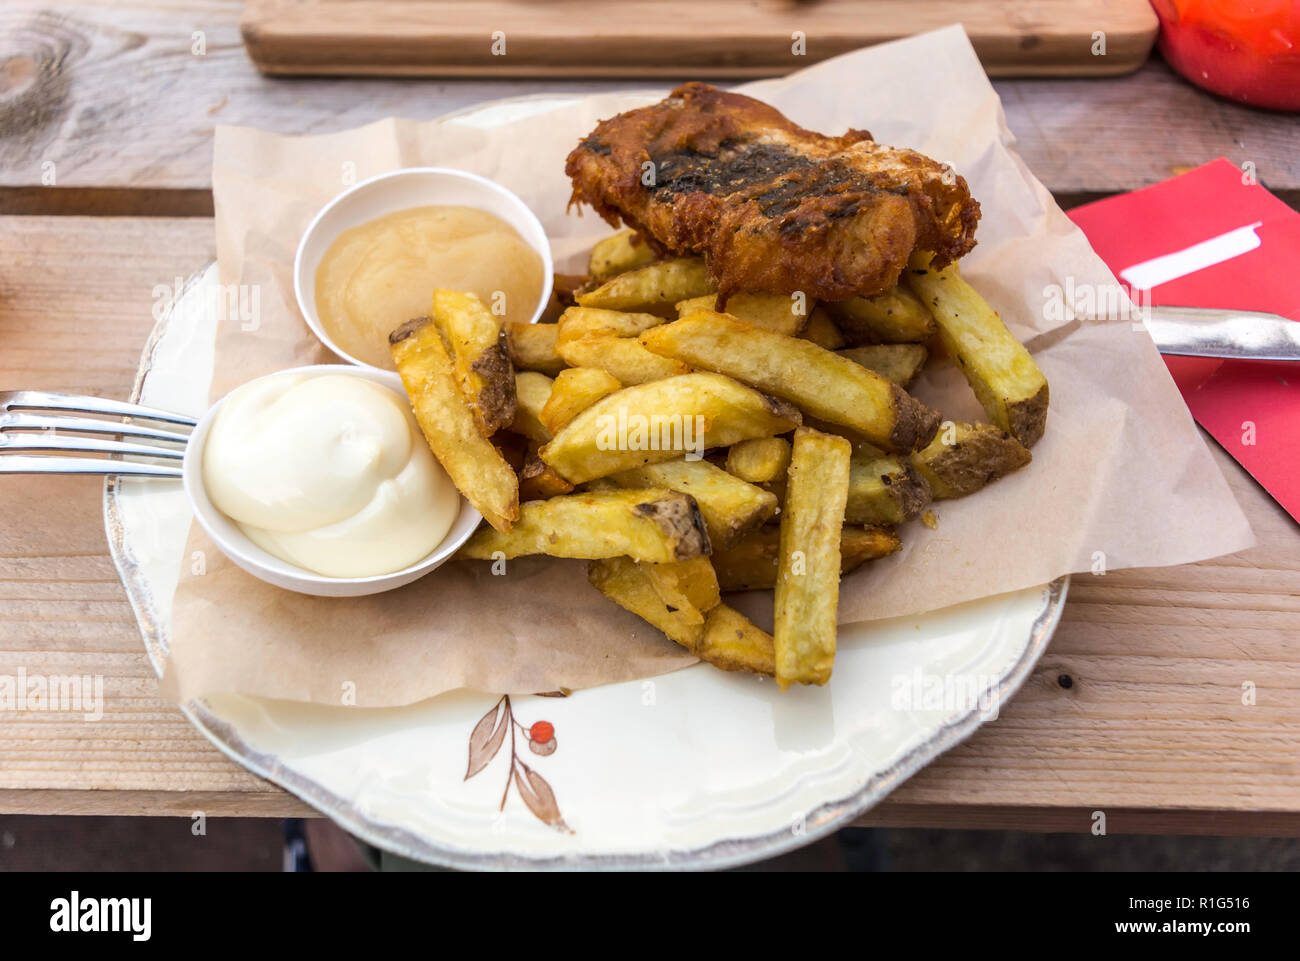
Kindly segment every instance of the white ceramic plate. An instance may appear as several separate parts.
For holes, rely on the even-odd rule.
[[[778,692],[771,681],[727,674],[702,665],[649,680],[605,686],[561,698],[456,692],[397,710],[323,707],[229,695],[189,703],[185,714],[222,751],[254,772],[282,786],[374,845],[414,859],[463,868],[720,868],[770,857],[822,837],[873,805],[920,767],[968,736],[1017,690],[1041,655],[1059,619],[1067,588],[1064,580],[915,617],[842,626],[833,682],[826,688]],[[111,548],[156,671],[165,661],[174,593],[191,516],[179,482],[112,478],[106,483],[105,518]],[[146,345],[132,400],[197,416],[203,412],[212,371],[216,267],[193,278]],[[538,720],[553,725],[554,750],[542,756],[529,749],[529,731]],[[482,769],[465,778],[476,728]],[[512,779],[513,751],[528,768]]]

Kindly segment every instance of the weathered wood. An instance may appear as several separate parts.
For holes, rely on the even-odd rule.
[[[11,0],[0,8],[0,213],[209,215],[212,130],[215,124],[241,124],[295,134],[334,131],[394,115],[426,119],[487,100],[547,90],[565,92],[662,87],[690,78],[689,72],[652,80],[479,80],[273,79],[260,76],[245,56],[237,27],[239,0],[196,0],[182,4],[133,0],[102,6],[79,2]],[[1065,206],[1153,183],[1221,155],[1238,164],[1253,163],[1261,182],[1300,208],[1300,151],[1295,150],[1295,118],[1285,114],[1255,110],[1215,98],[1187,84],[1157,60],[1131,76],[1105,79],[995,80],[1021,154]],[[202,32],[203,54],[195,54],[195,31]]]
[[[123,815],[149,817],[170,816],[188,818],[200,813],[207,817],[322,817],[317,811],[292,796],[265,785],[258,789],[241,792],[144,790],[0,790],[0,814],[84,816]],[[910,804],[888,800],[854,822],[856,827],[921,828],[1012,831],[1090,835],[1096,822],[1094,808],[1010,807]],[[1194,835],[1279,838],[1300,836],[1300,812],[1223,812],[1207,810],[1177,810],[1165,811],[1110,807],[1106,812],[1106,836],[1135,835]]]
[[[0,790],[0,814],[83,816],[123,815],[149,817],[171,816],[188,818],[200,813],[207,817],[240,817],[309,818],[322,816],[300,800],[262,781],[254,788],[241,791],[124,790]]]
[[[854,822],[859,827],[952,829],[1093,835],[1095,826],[1102,826],[1097,811],[1105,812],[1105,835],[1190,835],[1279,838],[1300,836],[1300,812],[1227,812],[1207,810],[1160,810],[1113,807],[998,807],[975,805],[919,804],[896,801],[897,794]]]
[[[747,78],[789,73],[815,61],[879,43],[961,22],[989,75],[1099,76],[1131,72],[1145,60],[1155,40],[1159,22],[1146,0],[985,0],[977,5],[961,0],[873,0],[867,12],[859,0],[822,0],[812,5],[779,0],[622,0],[600,7],[598,29],[585,27],[593,9],[587,0],[551,0],[543,5],[529,0],[248,0],[241,26],[250,57],[264,71],[277,74],[458,76],[471,77],[673,76],[685,71],[702,78]],[[1104,54],[1096,41],[1105,36]]]
[[[866,823],[1086,830],[1091,811],[1106,810],[1111,831],[1294,834],[1300,810],[1300,568],[1295,523],[1221,451],[1218,460],[1260,538],[1259,546],[1241,554],[1189,566],[1076,576],[1060,630],[1026,686],[991,725],[908,781]],[[82,478],[0,477],[0,671],[104,674],[106,717],[94,724],[64,715],[0,714],[0,811],[42,813],[192,813],[281,816],[302,807],[225,759],[156,694],[156,682],[103,540],[100,482]],[[126,396],[153,319],[156,286],[172,284],[212,258],[210,219],[2,218],[0,230],[0,385]],[[1257,705],[1242,705],[1242,683],[1256,684]]]

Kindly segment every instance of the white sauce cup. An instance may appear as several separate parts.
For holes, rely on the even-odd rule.
[[[210,429],[225,399],[218,401],[204,414],[191,434],[186,449],[182,471],[183,486],[199,524],[228,558],[245,571],[275,586],[309,595],[336,597],[358,596],[379,593],[406,585],[435,569],[450,559],[472,534],[482,518],[463,496],[459,494],[459,510],[450,529],[438,546],[422,560],[403,569],[386,574],[351,578],[329,577],[312,572],[276,557],[254,544],[232,520],[215,507],[206,491],[203,478],[203,456]],[[267,375],[298,374],[313,377],[329,375],[355,376],[381,385],[391,390],[406,404],[408,400],[398,374],[370,367],[333,364],[296,368]]]

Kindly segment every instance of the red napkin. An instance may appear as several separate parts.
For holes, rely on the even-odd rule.
[[[1270,311],[1300,322],[1300,215],[1253,181],[1255,176],[1222,158],[1148,188],[1074,208],[1069,214],[1122,283],[1147,304]],[[1164,358],[1195,419],[1298,521],[1300,517],[1300,364],[1171,357]]]

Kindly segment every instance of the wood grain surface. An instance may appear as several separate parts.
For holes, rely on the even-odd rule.
[[[863,823],[1087,831],[1094,811],[1107,811],[1110,832],[1300,834],[1300,557],[1297,525],[1221,452],[1217,458],[1260,538],[1257,548],[1197,565],[1076,576],[1060,629],[1026,686],[994,723],[911,779]],[[101,517],[101,482],[87,478],[0,477],[0,672],[103,674],[106,716],[94,723],[57,713],[0,714],[0,812],[256,815],[302,815],[306,807],[227,761],[160,698],[132,614],[107,553]],[[187,275],[213,257],[213,224],[201,218],[0,217],[0,385],[127,396],[141,349],[154,321],[155,288]],[[1257,689],[1257,704],[1242,705],[1242,683],[1249,680]]]
[[[394,115],[428,119],[484,100],[530,93],[662,87],[695,74],[691,69],[650,80],[273,80],[260,75],[245,56],[239,32],[240,0],[9,0],[0,9],[0,213],[96,216],[0,216],[0,384],[126,396],[153,319],[157,286],[173,284],[213,258],[210,177],[212,130],[217,123],[246,124],[289,133],[327,132]],[[1300,835],[1300,564],[1296,525],[1225,454],[1215,453],[1261,540],[1253,550],[1197,565],[1076,577],[1061,627],[1038,669],[997,721],[909,781],[861,823],[1082,832],[1105,810],[1110,832]],[[307,806],[226,760],[157,695],[156,681],[103,540],[100,482],[92,479],[0,477],[0,671],[103,674],[107,714],[95,724],[61,714],[0,714],[0,813],[302,816]],[[1145,185],[1221,155],[1238,164],[1252,163],[1262,183],[1300,209],[1300,161],[1293,117],[1251,109],[1207,96],[1155,61],[1122,78],[995,80],[1021,154],[1065,206]],[[1256,684],[1257,704],[1240,703],[1245,681]]]
[[[619,0],[598,6],[583,0],[267,0],[248,0],[241,25],[249,56],[261,70],[276,74],[461,76],[470,77],[674,76],[684,71],[701,78],[740,78],[783,74],[851,50],[961,22],[989,75],[1099,76],[1131,72],[1145,60],[1155,40],[1159,22],[1147,0],[899,0],[819,0],[807,3],[773,0]],[[1095,42],[1105,36],[1104,56]]]
[[[244,54],[238,30],[239,0],[189,0],[185,2],[119,0],[111,5],[51,0],[9,0],[0,7],[0,213],[177,216],[211,215],[210,178],[212,134],[215,124],[249,125],[291,134],[331,132],[390,116],[428,119],[484,100],[547,91],[572,92],[660,87],[691,78],[688,73],[651,80],[480,80],[276,79],[260,76]],[[1103,79],[995,80],[1021,155],[1064,206],[1157,182],[1181,170],[1224,155],[1235,164],[1252,163],[1260,181],[1293,206],[1300,207],[1300,159],[1293,116],[1256,110],[1206,95],[1154,60],[1132,76]]]

